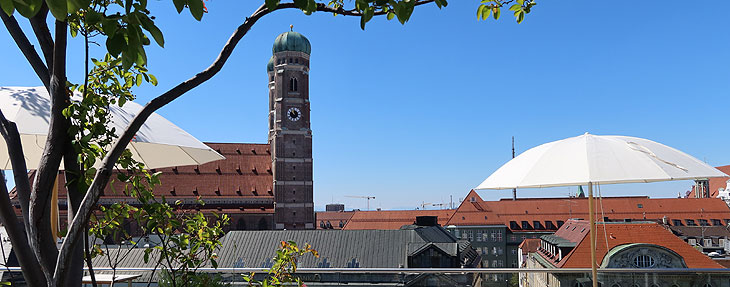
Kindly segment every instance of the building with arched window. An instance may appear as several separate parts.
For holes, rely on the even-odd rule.
[[[720,269],[725,268],[674,235],[663,226],[655,222],[596,222],[596,258],[600,268],[647,269],[645,273],[598,273],[599,286],[623,287],[644,286],[703,286],[724,287],[730,286],[730,275],[652,273],[651,269],[668,269],[701,268]],[[590,268],[590,255],[589,224],[586,220],[569,220],[552,235],[544,235],[538,239],[528,239],[522,246],[531,245],[537,247],[529,251],[525,260],[525,268],[547,269],[566,268]],[[520,275],[520,286],[540,286],[553,287],[564,286],[587,287],[592,285],[590,274],[554,273],[530,273]]]

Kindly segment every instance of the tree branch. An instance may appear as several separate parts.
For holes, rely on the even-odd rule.
[[[55,287],[57,281],[54,282],[53,272],[58,254],[56,247],[56,241],[52,235],[50,223],[51,218],[49,213],[53,186],[57,178],[60,165],[68,135],[68,120],[61,112],[71,103],[66,87],[66,54],[67,26],[66,22],[55,20],[55,40],[50,90],[51,102],[51,113],[48,138],[36,174],[30,199],[30,237],[31,247],[39,259],[49,287]],[[70,253],[77,244],[70,244]]]
[[[50,77],[48,68],[45,65],[35,49],[21,29],[14,16],[9,16],[4,13],[0,13],[0,17],[4,23],[4,24],[17,45],[39,78],[43,83],[48,91],[50,88]]]
[[[54,46],[52,37],[47,24],[47,16],[49,11],[46,2],[42,2],[41,10],[33,17],[29,19],[32,28],[35,34],[45,58],[47,67],[52,70],[53,56],[53,48]]]
[[[107,185],[112,174],[114,165],[136,133],[152,113],[208,80],[220,71],[241,39],[245,36],[254,24],[264,16],[276,10],[298,8],[292,3],[281,3],[272,11],[267,9],[265,5],[261,6],[236,29],[222,49],[215,61],[206,69],[150,101],[134,118],[123,133],[117,140],[102,162],[82,202],[78,212],[68,230],[67,236],[61,247],[56,266],[54,277],[62,276],[68,267],[68,258],[71,251],[70,245],[74,242],[79,240],[78,237],[82,235],[83,228],[88,224],[89,217],[93,211],[101,193]],[[360,12],[351,10],[335,9],[319,2],[317,6],[317,11],[335,13],[347,16],[362,16]],[[433,2],[435,0],[424,0],[416,3],[417,6]],[[385,15],[379,12],[375,15]]]
[[[30,248],[27,237],[18,223],[17,217],[13,210],[4,180],[4,175],[0,172],[0,179],[2,183],[0,186],[0,220],[6,229],[13,245],[20,265],[26,267],[22,271],[26,281],[31,286],[46,286],[45,278],[40,272],[40,267],[39,262],[35,255]],[[30,187],[20,136],[16,124],[7,120],[0,110],[0,132],[5,140],[8,149],[15,178],[17,198],[21,204],[21,212],[28,231],[28,220],[27,222]]]

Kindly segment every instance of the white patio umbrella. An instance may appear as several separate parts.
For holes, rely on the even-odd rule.
[[[153,113],[139,130],[129,146],[134,158],[144,163],[147,168],[159,168],[172,166],[197,165],[225,158],[220,154],[191,135],[156,113]],[[28,169],[37,169],[46,142],[50,117],[50,97],[45,87],[0,87],[0,109],[8,120],[15,122],[18,127],[22,143]],[[135,102],[127,102],[123,107],[111,106],[111,122],[119,137],[134,117],[143,107]],[[0,169],[12,169],[6,145],[0,136]]]
[[[728,176],[722,172],[691,156],[678,150],[650,140],[640,138],[623,136],[600,136],[587,134],[544,144],[528,150],[508,162],[497,170],[475,189],[492,189],[535,188],[562,186],[589,185],[589,213],[593,286],[597,286],[596,273],[595,234],[593,204],[593,184],[607,184],[699,179]]]
[[[213,161],[224,159],[224,157],[186,132],[158,114],[153,113],[142,126],[128,146],[135,159],[144,163],[146,168],[159,168],[172,166],[197,165]],[[30,169],[37,169],[45,144],[49,127],[51,102],[50,97],[45,87],[0,87],[0,109],[8,120],[15,122],[19,131],[27,166]],[[138,103],[128,102],[121,107],[111,105],[111,123],[119,137],[142,107]],[[4,138],[0,137],[0,170],[8,170],[12,169],[8,150]],[[54,233],[58,230],[57,189],[57,183],[54,190],[52,213],[56,220],[52,221]],[[80,100],[80,95],[75,95],[71,100]]]

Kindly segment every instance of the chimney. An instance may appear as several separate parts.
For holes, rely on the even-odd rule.
[[[416,218],[415,225],[420,226],[439,226],[437,216],[417,216]]]

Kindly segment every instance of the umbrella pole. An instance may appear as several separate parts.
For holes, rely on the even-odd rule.
[[[590,236],[591,260],[591,264],[592,286],[594,287],[598,287],[597,276],[596,256],[595,241],[595,225],[594,210],[593,187],[593,183],[589,182],[588,184],[589,202],[589,220],[590,228],[589,232]]]

